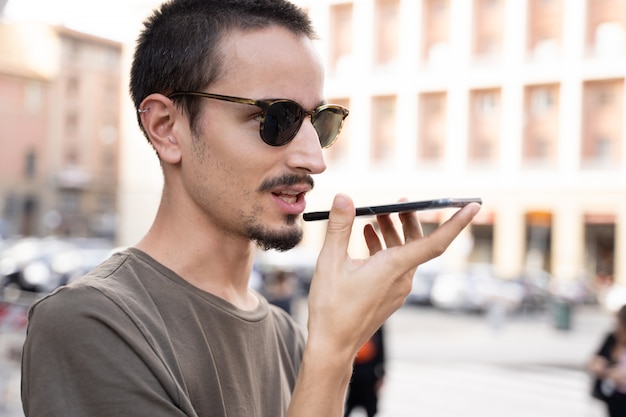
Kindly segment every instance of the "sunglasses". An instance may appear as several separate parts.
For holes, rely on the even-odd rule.
[[[349,110],[343,106],[331,104],[322,105],[311,111],[307,112],[301,105],[294,101],[286,99],[266,100],[257,100],[200,92],[192,92],[187,91],[171,93],[168,98],[183,96],[194,96],[256,106],[263,110],[260,122],[260,136],[265,143],[271,146],[282,146],[287,144],[295,137],[301,126],[305,117],[309,116],[318,136],[322,148],[328,148],[335,142],[341,130],[344,120],[349,115]]]

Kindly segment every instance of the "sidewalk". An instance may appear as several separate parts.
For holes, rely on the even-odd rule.
[[[509,317],[497,327],[486,316],[451,314],[428,308],[405,306],[387,322],[388,372],[381,396],[379,417],[411,417],[420,415],[432,417],[499,417],[503,415],[510,417],[605,417],[603,405],[589,396],[590,379],[583,367],[612,324],[612,315],[593,307],[576,307],[570,330],[557,330],[549,313],[535,316]],[[359,410],[350,417],[365,417]]]

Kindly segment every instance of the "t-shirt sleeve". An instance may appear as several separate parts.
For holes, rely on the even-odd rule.
[[[26,417],[60,416],[75,417],[135,416],[139,417],[186,416],[179,407],[182,388],[177,387],[171,373],[135,322],[122,309],[100,292],[89,287],[63,289],[34,305],[30,312],[28,329],[23,351],[22,370],[22,400]]]

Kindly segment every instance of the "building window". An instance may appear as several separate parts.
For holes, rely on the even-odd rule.
[[[66,116],[66,135],[69,137],[76,137],[78,133],[78,121],[79,115],[75,112],[69,112]]]
[[[485,90],[475,90],[470,93],[470,105],[474,111],[470,113],[470,123],[468,157],[470,162],[475,162],[482,165],[495,163],[497,159],[498,148],[498,144],[500,136],[500,115],[501,111],[500,106],[500,89],[487,89]]]
[[[37,168],[37,161],[36,152],[33,150],[29,150],[25,157],[25,177],[30,180],[36,176]]]
[[[332,5],[330,13],[330,27],[331,33],[330,38],[334,40],[330,44],[330,66],[333,71],[338,74],[347,74],[351,73],[352,67],[352,52],[353,8],[351,4]]]
[[[559,53],[562,38],[563,24],[563,0],[529,0],[528,5],[528,21],[527,25],[528,35],[528,50],[533,60],[542,61],[553,60]]]
[[[377,66],[386,66],[394,64],[397,60],[398,56],[399,32],[399,0],[377,0],[376,4],[375,19],[375,37],[374,41],[375,47],[375,52],[374,61]]]
[[[624,105],[623,101],[624,89],[624,79],[609,80],[589,81],[585,82],[583,88],[583,107],[582,116],[583,120],[582,133],[581,165],[585,168],[592,168],[609,169],[619,166],[622,160],[621,156],[624,146],[620,140],[623,136],[623,119]]]
[[[34,81],[28,83],[25,87],[25,110],[31,114],[36,114],[40,112],[43,105],[43,92],[42,83]]]
[[[623,27],[618,22],[605,22],[598,25],[595,35],[594,51],[596,56],[601,57],[608,57],[623,56],[625,49],[625,35]]]
[[[70,76],[67,80],[67,97],[70,98],[74,98],[78,97],[79,93],[79,88],[80,84],[79,80],[77,76]]]
[[[548,159],[550,152],[549,153],[550,147],[550,142],[546,139],[542,137],[538,137],[531,141],[531,146],[529,156],[537,160],[544,160]]]
[[[498,57],[501,53],[501,47],[504,30],[503,21],[504,23],[504,6],[500,0],[475,0],[474,5],[474,27],[473,31],[474,45],[474,56],[481,58],[493,58]]]
[[[475,98],[475,109],[477,116],[482,117],[488,117],[492,115],[497,112],[498,108],[498,95],[496,91],[486,91],[482,92],[477,92]]]
[[[60,191],[60,210],[64,213],[76,213],[80,211],[81,205],[81,196],[80,191],[73,189],[65,189]]]
[[[611,160],[611,157],[613,141],[610,137],[598,137],[595,141],[595,152],[596,158],[599,163],[608,162]]]
[[[558,101],[559,85],[543,85],[526,87],[525,96],[525,120],[522,144],[522,158],[525,165],[536,167],[546,167],[551,163],[556,163],[559,128],[559,120]]]
[[[586,30],[587,46],[590,53],[596,57],[605,58],[622,59],[626,51],[626,2],[622,0],[587,0],[587,26]]]
[[[610,88],[600,88],[595,95],[595,100],[597,107],[600,107],[609,106],[613,103],[614,99],[614,95]]]
[[[494,158],[493,151],[493,147],[490,138],[479,138],[474,141],[471,150],[470,156],[472,160],[477,161],[489,161]]]
[[[551,88],[543,87],[538,87],[540,88],[533,89],[531,95],[531,111],[533,115],[540,115],[544,114],[552,109],[554,105],[554,99],[553,92]]]
[[[423,19],[422,24],[423,28],[423,57],[429,65],[445,64],[449,59],[449,49],[448,45],[449,37],[449,0],[425,0],[424,3]]]
[[[111,48],[104,48],[101,55],[102,59],[103,66],[106,68],[114,69],[119,67],[119,61],[120,53],[117,49]]]
[[[64,58],[70,61],[74,61],[79,57],[82,52],[82,47],[81,42],[76,39],[70,38],[64,38],[63,46],[63,50]]]

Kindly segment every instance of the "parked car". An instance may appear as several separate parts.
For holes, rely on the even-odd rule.
[[[551,274],[543,270],[534,269],[523,271],[520,275],[513,280],[521,287],[523,297],[517,311],[523,314],[529,313],[544,312],[549,306],[552,300],[552,295],[550,289],[552,278]]]
[[[437,276],[432,286],[431,298],[433,306],[441,309],[468,312],[485,312],[490,306],[498,304],[508,311],[516,310],[523,301],[523,287],[515,281],[500,279],[495,275],[491,264],[476,263],[467,265],[462,270],[442,273]]]
[[[411,291],[406,300],[406,303],[420,305],[432,305],[431,295],[433,286],[436,278],[440,271],[441,258],[434,258],[418,267],[414,275]]]
[[[552,297],[566,301],[573,304],[596,304],[598,300],[597,296],[590,283],[583,279],[572,279],[570,280],[555,281],[550,283],[549,290],[552,296]]]
[[[24,238],[15,240],[6,246],[0,253],[0,281],[3,287],[12,287],[20,290],[41,293],[49,292],[91,269],[111,255],[112,247],[108,241],[97,239],[65,239],[52,237],[50,238]]]
[[[265,278],[281,271],[289,272],[295,276],[297,281],[297,293],[304,295],[308,294],[316,264],[318,253],[299,247],[293,249],[285,252],[273,250],[256,252],[254,269],[260,273],[263,277],[263,286],[265,283]]]

